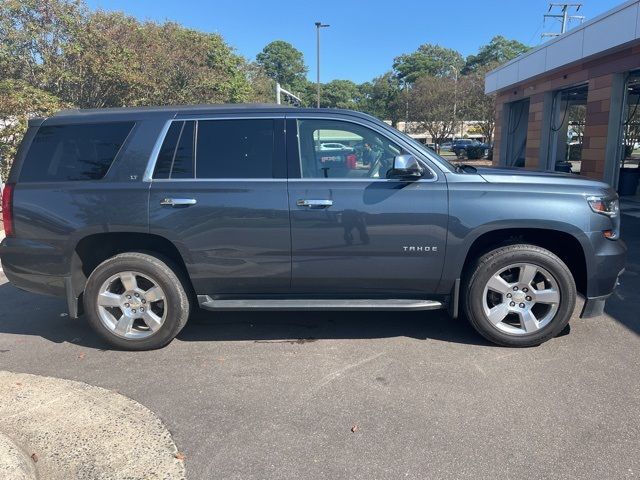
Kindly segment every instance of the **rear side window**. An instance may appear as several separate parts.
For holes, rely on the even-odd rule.
[[[176,147],[181,131],[184,122],[173,122],[166,134],[157,159],[154,171],[153,178],[158,179],[165,179],[169,178]]]
[[[194,152],[196,125],[195,121],[179,122],[172,122],[172,123],[165,137],[158,156],[153,177],[155,179],[182,178],[194,178],[194,161],[195,157]]]
[[[210,120],[198,121],[196,162],[197,162],[196,174],[197,178],[273,178],[274,156],[274,121],[270,119],[242,120]]]
[[[43,126],[39,128],[27,153],[20,174],[19,182],[38,182],[96,180],[102,179],[109,169],[121,147],[134,125],[134,122],[111,122],[107,123]]]

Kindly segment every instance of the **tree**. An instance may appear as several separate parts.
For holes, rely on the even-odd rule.
[[[373,81],[364,83],[360,85],[360,102],[358,109],[379,118],[390,121],[394,128],[400,120],[402,115],[400,105],[401,86],[397,77],[392,72],[388,72],[373,79]]]
[[[321,102],[322,106],[331,108],[358,109],[360,102],[360,90],[357,84],[349,80],[334,80],[321,86]]]
[[[488,68],[482,68],[460,78],[458,88],[459,110],[462,118],[479,122],[475,126],[474,133],[479,133],[489,142],[492,140],[495,127],[495,95],[487,95],[484,91],[484,77]]]
[[[289,43],[281,40],[277,40],[272,42],[265,46],[261,52],[256,56],[256,63],[263,68],[267,76],[280,84],[284,87],[295,92],[301,92],[305,87],[307,68],[304,63],[303,54]]]
[[[240,102],[265,97],[265,75],[250,66],[245,59],[236,54],[220,35],[200,32],[185,28],[175,23],[140,22],[134,18],[117,12],[89,11],[82,0],[0,0],[0,79],[2,83],[0,127],[0,145],[5,174],[26,127],[27,117],[37,115],[49,115],[65,105],[80,107],[101,107],[162,104]]]
[[[63,57],[63,47],[73,41],[82,29],[87,17],[87,11],[83,4],[78,1],[62,0],[3,0],[0,4],[0,75],[4,78],[20,79],[37,88],[49,89],[56,86],[65,72],[66,66]]]
[[[415,82],[418,78],[425,75],[434,76],[450,76],[454,70],[460,70],[464,63],[462,55],[455,50],[431,44],[423,44],[416,51],[410,54],[404,54],[394,59],[393,68],[398,78],[403,82],[411,84]]]
[[[160,24],[153,22],[140,23],[135,19],[118,12],[104,12],[98,11],[89,16],[81,33],[77,35],[74,42],[65,45],[63,49],[65,60],[69,66],[57,93],[60,97],[81,107],[92,107],[167,104],[237,102],[247,100],[251,90],[244,72],[246,62],[234,53],[219,35],[200,32],[185,28],[173,22]]]
[[[410,116],[411,120],[419,123],[431,136],[434,142],[438,144],[455,132],[457,121],[453,113],[454,107],[455,90],[456,86],[452,80],[444,80],[438,77],[425,75],[416,80],[412,88],[401,95],[408,96],[408,103],[410,107]]]
[[[246,64],[243,68],[244,74],[250,86],[250,92],[246,101],[261,103],[270,103],[274,102],[275,96],[275,90],[272,79],[269,78],[261,67],[254,62]]]
[[[34,87],[21,80],[3,79],[0,83],[0,179],[6,181],[11,165],[19,144],[27,128],[28,119],[37,116],[48,116],[65,107],[64,103],[49,93]]]
[[[529,50],[530,47],[516,40],[509,40],[502,36],[498,35],[493,37],[490,42],[480,48],[477,55],[471,55],[467,57],[462,73],[467,74],[477,70],[478,69],[484,67],[485,69],[489,66],[496,66],[506,62]]]
[[[200,32],[185,28],[175,23],[141,22],[120,12],[88,11],[81,0],[7,0],[0,4],[0,34],[3,38],[0,48],[0,70],[4,76],[24,81],[78,107],[94,107],[159,104],[239,102],[251,98],[252,90],[248,81],[247,62],[230,48],[220,35]]]

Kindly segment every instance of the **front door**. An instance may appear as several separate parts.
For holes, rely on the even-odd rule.
[[[290,254],[290,232],[284,147],[284,118],[229,118],[217,119],[192,119],[174,120],[167,132],[156,163],[149,198],[149,218],[150,232],[171,240],[180,250],[197,293],[217,296],[280,293],[289,291],[291,267]]]
[[[375,124],[355,123],[338,119],[300,118],[287,120],[287,154],[289,158],[289,202],[291,213],[292,265],[292,287],[294,292],[308,295],[381,297],[425,297],[436,289],[443,269],[447,224],[447,191],[445,177],[426,167],[424,178],[413,182],[387,178],[387,173],[393,164],[393,157],[408,150],[376,129]]]

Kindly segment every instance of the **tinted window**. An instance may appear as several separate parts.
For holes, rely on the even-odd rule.
[[[184,123],[177,148],[172,165],[170,177],[173,178],[194,178],[194,142],[195,122],[190,122]]]
[[[197,145],[196,160],[197,158],[196,174],[198,178],[273,178],[274,136],[274,120],[215,120],[198,122]]]
[[[104,177],[134,124],[134,122],[108,123],[48,126],[40,127],[30,147],[21,170],[20,182],[84,180],[97,180]]]
[[[158,156],[156,163],[153,177],[159,179],[165,179],[169,177],[176,147],[181,130],[182,130],[183,122],[173,122],[170,127],[166,135]]]

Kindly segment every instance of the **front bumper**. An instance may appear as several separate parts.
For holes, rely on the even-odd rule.
[[[601,233],[597,232],[591,240],[594,252],[588,271],[586,299],[581,314],[581,318],[590,318],[600,316],[604,311],[606,301],[619,283],[620,276],[624,273],[627,250],[626,244],[621,240],[612,241],[602,237]]]

